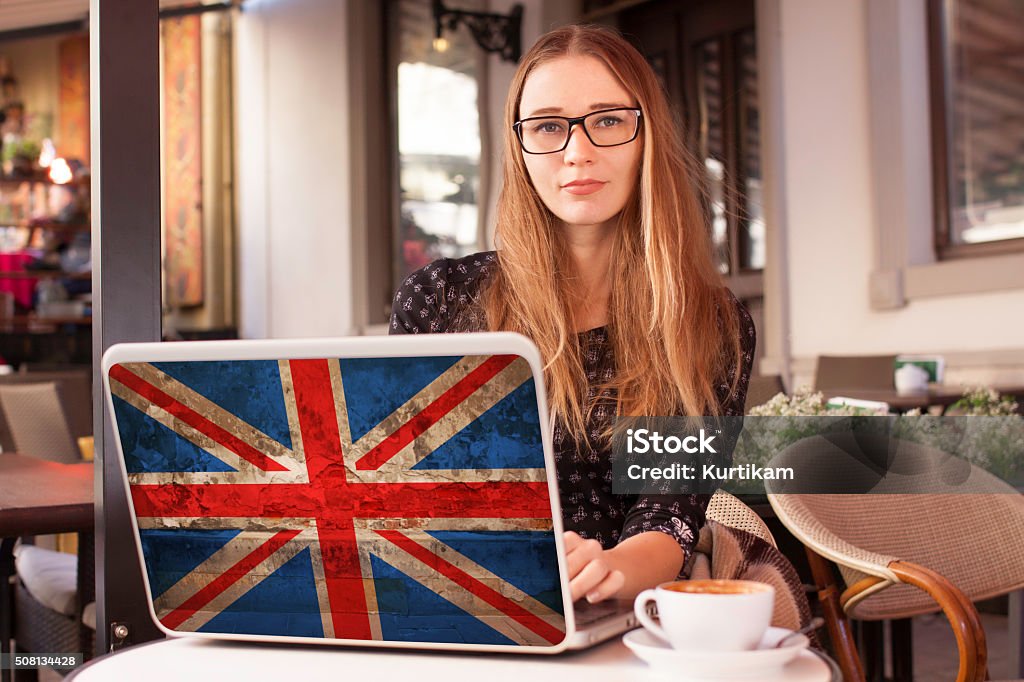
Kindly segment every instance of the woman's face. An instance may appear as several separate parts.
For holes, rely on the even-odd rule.
[[[523,154],[529,176],[542,201],[555,216],[569,226],[607,226],[622,210],[638,182],[642,143],[639,135],[632,142],[612,147],[596,147],[590,141],[580,124],[572,128],[568,144],[564,151],[546,154]],[[636,102],[601,61],[590,56],[565,56],[545,63],[534,70],[524,83],[519,112],[519,119],[545,115],[578,117],[597,110],[637,106]]]

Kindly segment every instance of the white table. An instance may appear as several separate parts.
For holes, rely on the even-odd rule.
[[[432,653],[378,649],[347,649],[334,647],[262,645],[181,638],[175,638],[135,646],[95,659],[66,678],[75,682],[108,682],[112,680],[144,680],[148,682],[171,682],[213,680],[271,681],[331,679],[389,681],[471,679],[489,682],[613,682],[666,679],[655,674],[617,639],[589,650],[552,656]],[[841,676],[829,659],[805,651],[799,658],[784,669],[786,682],[840,682]]]

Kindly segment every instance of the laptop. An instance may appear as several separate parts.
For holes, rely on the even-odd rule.
[[[104,383],[152,619],[167,634],[238,640],[505,652],[550,653],[587,647],[637,626],[629,601],[573,607],[568,585],[559,501],[539,351],[526,337],[508,333],[325,339],[118,344],[103,355]]]

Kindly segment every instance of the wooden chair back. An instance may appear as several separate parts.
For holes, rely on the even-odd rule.
[[[749,413],[750,409],[757,406],[762,405],[779,393],[785,393],[785,388],[781,376],[776,374],[766,375],[751,376],[749,384],[746,399],[744,412]]]
[[[869,356],[819,356],[815,377],[815,390],[822,391],[833,389],[853,388],[887,390],[894,390],[895,355],[873,355]]]

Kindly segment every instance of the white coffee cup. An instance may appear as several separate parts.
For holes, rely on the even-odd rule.
[[[643,591],[635,598],[634,609],[638,620],[651,633],[679,650],[726,651],[752,650],[757,647],[769,626],[774,607],[774,588],[769,584],[742,580],[693,580],[664,583],[655,588]],[[655,622],[648,614],[648,604],[652,601],[656,602],[659,622]]]
[[[909,395],[927,392],[929,376],[928,372],[924,369],[916,365],[910,364],[906,364],[894,372],[894,383],[898,394],[903,395]]]

